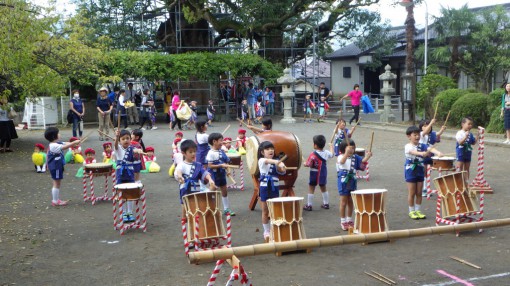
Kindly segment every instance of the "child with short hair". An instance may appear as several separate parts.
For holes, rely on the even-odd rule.
[[[142,139],[143,135],[143,131],[140,129],[136,129],[131,132],[131,141],[130,143],[134,148],[143,150],[142,151],[142,153],[146,153],[146,149],[144,143]],[[143,157],[138,154],[134,154],[134,165],[133,163],[135,178],[135,182],[140,183],[140,172],[145,169],[145,163],[143,159]]]
[[[267,131],[271,131],[272,129],[272,120],[270,117],[266,116],[262,119],[262,129],[251,125],[247,125],[247,128],[254,132],[256,134],[258,134]]]
[[[255,106],[256,116],[256,122],[261,121],[262,118],[265,114],[265,108],[263,104],[262,97],[259,97]]]
[[[42,173],[46,172],[46,155],[45,151],[44,153],[45,147],[44,145],[40,143],[36,143],[34,147],[34,152],[32,155],[32,160],[37,173]]]
[[[355,125],[350,131],[346,126],[346,121],[343,119],[338,119],[336,123],[337,132],[335,133],[334,140],[334,155],[337,156],[341,155],[340,151],[340,145],[342,141],[346,138],[351,138],[355,131],[356,127]]]
[[[114,154],[117,159],[117,165],[116,174],[117,184],[128,183],[134,183],[136,179],[135,176],[135,165],[138,159],[134,157],[143,153],[143,149],[135,148],[131,143],[132,134],[127,130],[118,131],[117,129],[114,145]],[[133,209],[134,201],[127,201],[127,203],[123,205],[123,222],[131,222],[135,220],[133,213]]]
[[[321,96],[320,98],[320,102],[318,104],[319,117],[317,119],[318,122],[324,122],[320,119],[324,120],[326,115],[327,111],[329,111],[329,104],[325,101],[326,97],[325,96]]]
[[[207,165],[206,159],[205,159],[210,149],[210,147],[208,141],[209,135],[206,133],[207,129],[207,122],[202,119],[198,119],[195,125],[197,132],[195,136],[195,140],[197,144],[196,157],[197,162],[201,163],[203,166]]]
[[[364,158],[356,154],[355,153],[356,146],[354,140],[347,138],[342,141],[340,145],[340,156],[338,156],[336,168],[337,166],[338,178],[337,184],[340,197],[340,225],[342,230],[348,230],[349,227],[354,226],[354,223],[352,219],[353,209],[353,203],[351,195],[351,192],[357,190],[357,185],[356,170],[365,170],[368,161],[372,156],[371,152],[367,151]]]
[[[305,100],[303,104],[304,117],[304,121],[305,123],[307,122],[311,123],[312,121],[312,117],[313,109],[315,109],[315,105],[313,101],[310,99],[311,95],[309,94],[308,93],[305,97]],[[309,120],[307,121],[306,119],[309,114]]]
[[[216,187],[214,181],[211,177],[210,173],[204,169],[201,163],[195,161],[196,159],[196,153],[197,147],[196,143],[191,140],[184,140],[180,146],[181,152],[184,158],[184,160],[178,164],[175,170],[175,178],[179,183],[179,193],[182,210],[182,219],[186,220],[187,219],[182,199],[183,196],[196,192],[201,191],[196,189],[200,182],[204,184],[209,183],[209,189],[215,189]]]
[[[95,150],[91,148],[87,148],[84,153],[85,153],[85,159],[83,163],[83,166],[78,169],[76,174],[75,176],[79,178],[83,178],[84,174],[84,168],[87,164],[96,163],[95,154]]]
[[[208,123],[207,121],[208,126],[213,127],[212,124],[212,122],[214,118],[216,110],[215,109],[213,104],[213,100],[209,100],[208,103],[209,103],[207,109],[207,113]]]
[[[440,142],[440,138],[447,126],[442,126],[439,132],[436,132],[432,130],[434,124],[437,120],[434,119],[430,120],[421,120],[418,127],[420,131],[420,144],[425,144],[430,147]],[[426,171],[428,167],[427,165],[432,165],[432,157],[425,157],[423,163]],[[427,196],[427,189],[424,183],[422,192],[422,196],[425,197]],[[438,155],[442,157],[442,154]]]
[[[324,209],[329,209],[329,194],[326,189],[327,177],[327,159],[333,158],[332,149],[332,144],[330,144],[330,150],[324,150],[326,143],[326,138],[322,135],[317,135],[313,137],[313,146],[315,151],[310,154],[304,166],[306,167],[310,167],[309,188],[307,199],[307,204],[302,208],[308,211],[312,211],[312,207],[313,203],[315,187],[319,185],[322,195],[323,199],[323,203],[320,207]]]
[[[473,119],[470,117],[464,117],[461,122],[461,128],[456,134],[456,150],[457,168],[461,171],[467,171],[467,180],[469,180],[470,174],[470,166],[472,154],[472,145],[475,145],[478,140],[479,134],[475,137],[470,131],[473,126]]]
[[[220,133],[211,133],[208,138],[208,142],[211,146],[211,148],[207,154],[206,159],[208,170],[212,177],[214,181],[216,188],[220,188],[222,196],[222,201],[224,209],[224,214],[230,213],[230,215],[235,216],[235,212],[233,212],[230,208],[227,189],[227,179],[226,181],[227,173],[226,166],[230,161],[226,154],[221,149],[223,142],[223,135]]]
[[[426,215],[421,212],[422,195],[422,191],[425,173],[423,162],[425,157],[429,157],[431,153],[440,154],[435,148],[429,147],[425,144],[419,143],[420,139],[420,129],[415,126],[411,126],[406,130],[406,134],[410,142],[405,145],[405,156],[406,160],[405,165],[405,179],[408,191],[408,195],[409,217],[412,219],[425,219]]]
[[[60,191],[61,181],[63,178],[65,161],[63,151],[71,147],[76,146],[82,141],[78,140],[72,142],[64,143],[60,141],[60,136],[59,129],[55,127],[48,127],[45,131],[44,136],[50,143],[48,148],[47,159],[47,165],[51,175],[53,181],[52,186],[52,206],[63,206],[67,205],[67,201],[60,200]]]
[[[268,199],[279,197],[279,180],[278,175],[286,175],[286,168],[283,162],[276,159],[274,159],[275,153],[274,145],[268,141],[264,141],[259,146],[257,151],[258,165],[260,173],[259,181],[260,183],[259,192],[259,196],[261,204],[262,214],[262,223],[264,231],[263,233],[264,239],[267,242],[270,236],[270,232],[269,213],[267,203]]]

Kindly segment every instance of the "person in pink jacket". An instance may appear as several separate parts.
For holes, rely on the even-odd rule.
[[[182,132],[181,121],[177,116],[177,114],[176,112],[179,107],[181,101],[180,99],[180,95],[179,91],[174,91],[172,102],[171,111],[173,114],[173,119],[171,123],[171,128],[173,132],[174,129],[176,124],[178,126],[179,130],[181,130]],[[171,117],[172,119],[172,116],[170,116]]]
[[[360,85],[356,84],[354,86],[354,90],[351,91],[343,97],[342,97],[340,101],[341,101],[348,97],[351,97],[351,104],[354,110],[354,114],[352,118],[350,119],[349,124],[353,124],[352,123],[353,120],[356,124],[359,120],[360,104],[361,98],[363,95],[361,91],[359,90],[359,86]]]

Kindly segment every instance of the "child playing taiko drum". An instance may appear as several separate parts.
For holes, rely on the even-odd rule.
[[[315,187],[319,185],[322,195],[323,199],[323,203],[320,208],[329,209],[329,194],[326,189],[327,177],[327,159],[333,158],[332,149],[332,144],[330,144],[330,151],[324,149],[326,142],[326,138],[322,135],[317,135],[313,137],[313,143],[314,151],[310,154],[305,164],[306,167],[310,167],[309,188],[307,199],[307,203],[303,209],[308,211],[312,211],[312,207],[314,196]]]
[[[258,165],[260,173],[259,181],[260,183],[259,194],[262,212],[262,221],[264,232],[263,234],[265,241],[268,241],[270,233],[269,213],[266,200],[269,199],[279,197],[279,180],[278,175],[285,175],[286,171],[284,163],[277,160],[273,159],[275,154],[274,145],[268,141],[264,141],[259,146],[257,153],[258,161]]]
[[[351,192],[357,190],[357,185],[356,170],[365,170],[366,164],[373,154],[368,150],[363,158],[355,153],[356,146],[354,140],[347,138],[342,141],[339,148],[342,155],[338,156],[336,167],[338,172],[338,180],[337,184],[340,197],[340,224],[343,231],[348,230],[349,227],[355,225],[352,219],[353,207],[353,203],[351,195]]]
[[[461,171],[467,171],[467,179],[469,179],[470,172],[469,172],[472,154],[472,145],[475,145],[478,140],[478,135],[475,137],[470,131],[473,126],[473,119],[470,117],[464,117],[461,122],[461,129],[456,134],[456,148],[457,164],[457,168]]]

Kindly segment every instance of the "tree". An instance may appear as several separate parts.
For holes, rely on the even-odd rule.
[[[463,55],[462,54],[461,46],[466,44],[469,40],[473,28],[476,22],[476,17],[468,8],[466,4],[459,9],[441,7],[441,16],[435,18],[434,28],[438,36],[434,44],[438,46],[432,50],[432,58],[440,63],[448,63],[449,72],[455,82],[458,82],[460,75],[460,70],[458,65]]]
[[[498,6],[493,9],[482,10],[479,16],[476,26],[471,34],[471,38],[465,47],[464,56],[458,65],[460,69],[470,76],[475,82],[475,87],[480,90],[486,93],[490,92],[492,88],[492,83],[496,73],[499,70],[506,70],[510,69],[510,51],[507,46],[510,41],[510,18],[502,6]]]
[[[49,96],[54,95],[61,95],[69,81],[91,84],[98,72],[95,68],[96,60],[101,57],[101,51],[81,43],[82,31],[76,25],[72,26],[72,20],[63,23],[58,17],[49,16],[53,9],[43,9],[20,0],[8,0],[4,5],[0,6],[0,29],[1,37],[6,41],[0,41],[0,62],[1,66],[0,75],[0,92],[8,91],[12,96],[11,100],[22,100],[27,97],[31,98],[43,95]]]
[[[356,36],[366,27],[378,22],[375,18],[378,14],[361,8],[380,2],[377,0],[319,0],[265,0],[261,1],[243,0],[236,1],[226,0],[205,1],[201,0],[190,0],[186,1],[167,1],[164,8],[168,11],[168,19],[158,27],[156,35],[158,43],[167,53],[180,53],[194,51],[215,51],[229,47],[241,52],[256,51],[272,61],[285,62],[289,54],[291,43],[296,48],[309,48],[313,42],[313,30],[317,29],[319,46],[328,45],[330,40],[334,37],[350,39]],[[140,30],[133,19],[161,14],[162,7],[153,7],[139,3],[144,7],[129,10],[125,0],[79,0],[81,10],[87,11],[85,15],[94,20],[90,23],[99,27],[98,34],[114,38],[117,23],[125,23],[131,29],[125,34],[130,35],[132,30]],[[290,33],[295,33],[294,42],[288,41]],[[311,24],[315,29],[304,28],[303,23]],[[305,50],[299,49],[300,56],[304,56]],[[136,17],[129,14],[137,10]],[[123,12],[111,13],[111,9]],[[135,48],[136,44],[129,48]]]

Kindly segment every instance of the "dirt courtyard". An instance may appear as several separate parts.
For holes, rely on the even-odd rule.
[[[174,136],[165,124],[160,124],[158,130],[144,131],[145,146],[154,146],[161,169],[161,173],[141,175],[147,192],[147,232],[129,230],[122,236],[113,229],[112,202],[99,202],[94,206],[82,200],[82,181],[74,176],[80,165],[66,165],[60,198],[71,201],[67,207],[51,207],[51,179],[49,173],[39,174],[35,172],[31,159],[34,143],[47,144],[41,131],[22,131],[13,143],[14,153],[0,154],[0,285],[206,285],[215,263],[190,265],[184,253],[180,221],[180,208],[177,182],[168,176],[172,140]],[[477,231],[467,232],[457,237],[453,234],[427,236],[366,245],[349,245],[314,249],[311,253],[290,254],[279,257],[268,255],[240,258],[254,285],[386,285],[364,274],[372,269],[396,281],[398,285],[510,285],[510,226]],[[358,180],[358,189],[388,189],[386,210],[389,228],[393,230],[435,226],[436,196],[429,201],[425,200],[422,206],[427,220],[412,220],[408,217],[406,185],[403,178],[404,146],[408,141],[402,126],[389,127],[365,123],[355,132],[354,139],[358,147],[367,148],[371,132],[375,131],[373,157],[370,161],[370,181]],[[485,177],[495,193],[485,195],[485,216],[486,220],[510,217],[509,169],[510,165],[509,147],[492,144],[485,147]],[[229,190],[230,206],[237,214],[232,220],[232,234],[233,246],[263,243],[260,207],[249,211],[248,204],[253,192],[253,182],[245,167],[245,191]],[[328,186],[331,209],[320,209],[322,197],[316,189],[313,212],[303,212],[303,224],[308,238],[332,236],[348,233],[340,229],[334,160],[328,160]],[[333,125],[329,123],[298,123],[291,125],[278,124],[279,119],[275,118],[274,130],[283,130],[294,133],[300,140],[305,160],[313,149],[312,136],[320,134],[331,137]],[[296,195],[306,199],[309,169],[302,167],[295,188]],[[96,149],[96,159],[101,160],[102,144],[95,133],[82,146]],[[445,138],[436,147],[445,153],[455,152],[455,141]],[[231,271],[230,267],[224,266],[215,285],[224,285]],[[482,267],[477,269],[452,260],[450,256],[458,257]],[[228,123],[216,123],[208,132],[222,132]],[[236,138],[238,128],[234,122],[225,135]],[[475,147],[471,177],[476,176],[476,151]],[[71,129],[62,129],[61,133],[64,140],[70,137]],[[195,131],[184,131],[184,137],[190,139],[194,137]],[[103,180],[96,179],[96,191],[101,188]],[[448,130],[448,134],[452,134],[457,130]]]

